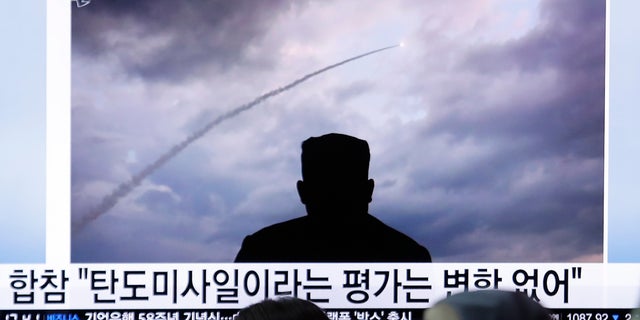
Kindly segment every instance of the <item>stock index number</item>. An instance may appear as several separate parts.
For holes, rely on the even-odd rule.
[[[607,313],[568,313],[565,320],[632,320],[632,313],[626,313],[620,318],[617,314],[612,316]]]

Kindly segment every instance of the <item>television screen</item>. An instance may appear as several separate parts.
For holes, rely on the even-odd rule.
[[[1,147],[9,152],[1,166],[4,214],[0,220],[0,319],[235,319],[239,309],[264,299],[293,296],[316,303],[330,319],[420,319],[441,300],[465,292],[519,292],[550,310],[552,319],[582,320],[637,319],[632,311],[640,302],[637,244],[633,227],[638,223],[634,165],[638,157],[634,128],[638,56],[634,4],[568,1],[488,1],[475,3],[407,1],[358,2],[134,1],[73,0],[67,3],[3,4],[1,33],[12,45],[2,62],[3,74]]]

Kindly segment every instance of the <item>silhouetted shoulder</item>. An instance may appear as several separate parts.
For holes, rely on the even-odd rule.
[[[393,257],[395,262],[433,262],[429,251],[423,246],[405,234],[385,224],[378,219],[370,215],[366,215],[369,222],[374,233],[382,235],[378,238],[382,243],[376,241],[378,248],[384,248],[386,253],[389,257]],[[382,260],[380,261],[391,262],[388,260]]]
[[[307,222],[307,217],[300,217],[266,227],[250,235],[246,236],[242,243],[241,248],[236,257],[234,262],[291,262],[300,261],[295,258],[300,256],[306,251],[304,247],[298,244],[306,230],[310,229]]]
[[[404,234],[386,225],[374,217],[367,214],[362,217],[336,223],[315,220],[307,216],[280,223],[264,228],[253,234],[246,237],[236,258],[235,262],[431,262],[431,257],[428,250]]]

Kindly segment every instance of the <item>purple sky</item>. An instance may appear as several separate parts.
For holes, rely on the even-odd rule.
[[[244,236],[265,226],[305,214],[294,187],[300,176],[300,143],[308,137],[333,132],[347,133],[369,141],[372,157],[370,176],[377,182],[369,212],[427,246],[436,262],[577,261],[602,261],[603,199],[605,1],[427,1],[419,0],[369,1],[96,1],[72,12],[72,220],[79,221],[107,195],[172,147],[216,117],[315,70],[365,52],[402,42],[407,45],[358,60],[316,77],[216,127],[152,175],[113,208],[72,235],[72,262],[163,262],[232,261]]]

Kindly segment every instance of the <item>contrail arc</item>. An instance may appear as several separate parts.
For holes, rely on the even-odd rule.
[[[116,205],[120,199],[126,196],[148,176],[174,157],[191,144],[200,138],[213,128],[222,122],[234,117],[250,109],[266,100],[290,89],[320,74],[350,62],[364,57],[369,55],[400,46],[394,45],[375,50],[355,56],[323,68],[308,74],[282,87],[273,90],[262,95],[247,103],[229,111],[219,116],[189,136],[181,142],[173,146],[170,150],[163,154],[156,160],[134,176],[129,180],[120,184],[117,188],[108,195],[104,197],[100,204],[88,213],[80,218],[78,222],[73,225],[73,231],[80,231],[88,224],[96,219]]]

